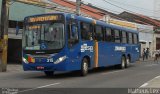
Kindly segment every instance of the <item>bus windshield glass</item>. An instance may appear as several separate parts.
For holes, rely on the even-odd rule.
[[[42,21],[44,22],[32,23],[25,25],[25,29],[23,35],[23,49],[26,50],[53,50],[62,49],[64,45],[65,41],[64,43],[64,24],[62,22],[54,21]]]

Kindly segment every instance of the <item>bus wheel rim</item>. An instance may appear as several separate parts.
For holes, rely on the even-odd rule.
[[[125,62],[123,58],[122,63],[122,68],[126,67],[125,66]]]
[[[130,63],[130,61],[128,57],[126,61],[127,63],[128,66]]]
[[[88,66],[86,62],[84,62],[83,67],[84,72],[87,73],[88,69]]]

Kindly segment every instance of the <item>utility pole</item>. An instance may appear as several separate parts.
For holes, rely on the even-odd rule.
[[[82,14],[80,12],[81,0],[76,0],[76,14],[78,15]]]
[[[8,42],[8,16],[9,12],[8,14],[9,10],[9,0],[2,0],[1,16],[0,31],[1,29],[0,34],[0,72],[6,72],[7,70],[7,56]]]

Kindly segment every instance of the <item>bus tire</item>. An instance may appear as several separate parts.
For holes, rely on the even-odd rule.
[[[81,70],[80,69],[81,75],[82,76],[86,76],[88,73],[88,66],[89,68],[88,63],[89,63],[87,59],[85,57],[82,61]]]
[[[130,65],[130,58],[129,55],[126,59],[125,69],[126,67],[127,69]]]
[[[49,77],[53,76],[54,75],[54,71],[44,71],[45,75]]]
[[[124,69],[125,68],[126,60],[124,56],[122,56],[121,60],[121,64],[119,66],[120,69]]]

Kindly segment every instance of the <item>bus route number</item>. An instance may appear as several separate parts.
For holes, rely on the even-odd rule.
[[[47,62],[53,62],[53,58],[49,58],[51,59],[47,59]]]

